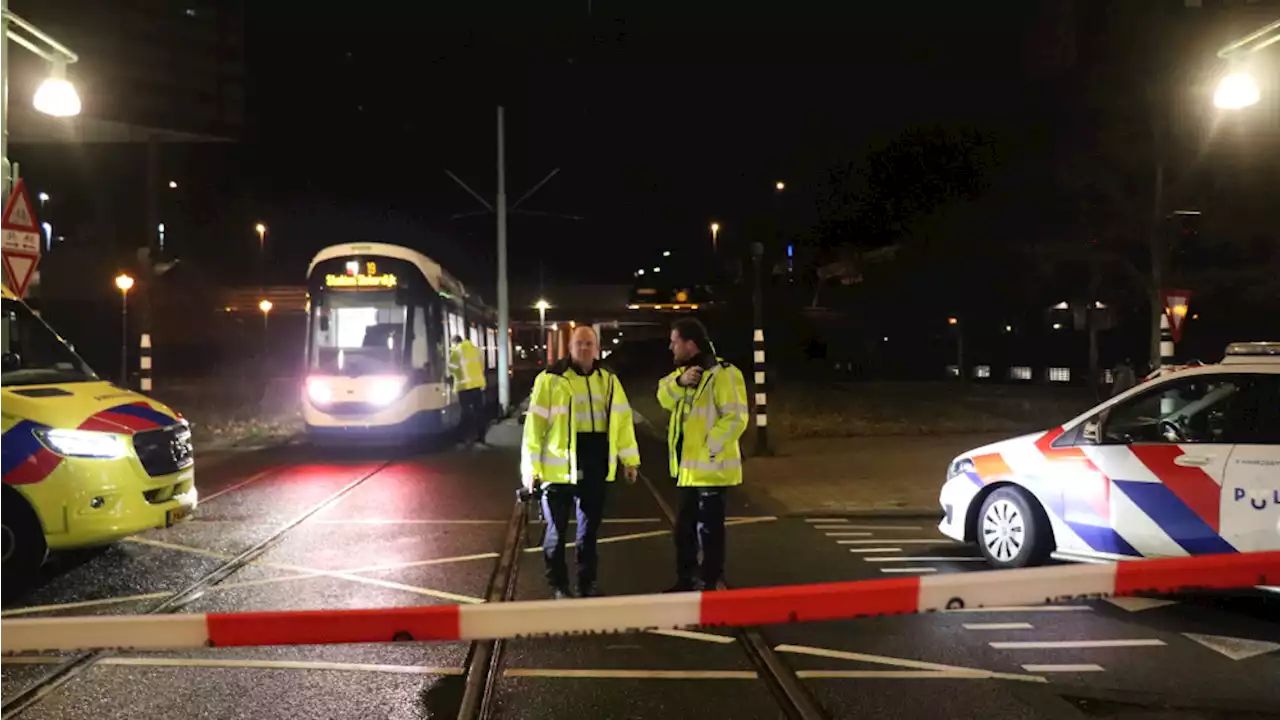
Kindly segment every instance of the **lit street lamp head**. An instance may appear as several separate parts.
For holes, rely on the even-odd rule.
[[[1220,109],[1231,110],[1237,110],[1257,104],[1260,99],[1260,90],[1254,78],[1248,73],[1230,73],[1220,80],[1215,91],[1213,101],[1215,106]]]
[[[544,299],[540,299],[535,303],[534,308],[543,312],[551,308],[550,303]]]
[[[273,309],[273,304],[269,299],[264,299],[260,301],[258,306],[261,311],[265,314],[269,313]]]
[[[257,223],[254,228],[257,233],[261,235],[266,232],[267,228],[264,223]]]
[[[775,184],[776,191],[781,191],[785,190],[786,184],[782,181],[777,181]]]
[[[39,112],[56,117],[71,117],[79,114],[82,108],[81,101],[75,88],[65,77],[65,62],[54,62],[51,76],[43,81],[35,93],[33,100],[33,106]]]
[[[126,293],[133,287],[135,282],[133,278],[127,274],[122,273],[115,278],[115,285],[122,293]]]

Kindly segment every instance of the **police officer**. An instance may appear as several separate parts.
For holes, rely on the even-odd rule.
[[[480,351],[471,341],[456,334],[453,338],[454,346],[450,353],[448,369],[462,406],[462,421],[464,438],[475,438],[477,443],[484,444],[486,425],[484,415],[484,391],[486,387],[486,380]]]
[[[576,507],[576,553],[578,592],[583,597],[597,595],[597,540],[603,516],[608,483],[614,480],[620,463],[627,481],[635,483],[640,462],[632,413],[619,379],[598,364],[599,340],[593,328],[581,325],[572,334],[569,358],[562,359],[536,377],[524,425],[521,470],[524,485],[531,490],[535,481],[543,482],[542,508],[547,524],[543,542],[546,576],[556,600],[571,597],[565,554],[565,536],[570,512]]]
[[[695,318],[684,318],[674,323],[669,344],[677,369],[659,382],[657,394],[660,404],[671,413],[668,430],[669,472],[677,481],[680,504],[675,530],[678,582],[667,592],[679,592],[699,589],[714,590],[723,577],[725,557],[725,494],[728,488],[742,483],[742,463],[739,439],[747,427],[748,415],[745,382],[740,370],[716,356],[705,327]],[[701,569],[698,563],[699,546],[702,552]]]

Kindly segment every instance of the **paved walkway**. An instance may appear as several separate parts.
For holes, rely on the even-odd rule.
[[[1002,435],[970,434],[942,436],[903,436],[800,439],[787,441],[775,457],[752,457],[747,461],[745,475],[746,490],[761,504],[780,514],[834,514],[893,511],[900,512],[940,513],[938,496],[949,463],[957,455],[969,449],[1001,439]]]

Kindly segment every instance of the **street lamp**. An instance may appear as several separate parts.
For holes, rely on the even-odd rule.
[[[712,242],[713,242],[713,251],[718,249],[718,236],[720,229],[720,224],[717,222],[712,222],[710,226]]]
[[[3,165],[3,197],[0,202],[7,201],[12,177],[11,166],[7,151],[9,110],[7,104],[10,62],[8,56],[9,40],[51,63],[51,75],[41,84],[33,98],[33,106],[40,112],[58,117],[76,116],[81,110],[81,101],[74,87],[66,78],[66,65],[77,62],[78,56],[55,39],[8,9],[8,1],[0,4],[0,86],[3,90],[3,105],[0,109],[0,161]]]
[[[168,187],[171,189],[177,189],[178,185],[179,184],[175,181],[172,180],[168,182]]]
[[[129,291],[134,287],[135,279],[124,272],[115,277],[115,284],[121,293],[122,299],[122,316],[120,360],[120,386],[127,389],[128,327],[128,321],[127,317],[128,305],[127,300]]]
[[[775,184],[775,190],[779,192],[785,190],[786,184],[782,181],[777,181]]]
[[[1246,72],[1239,72],[1226,75],[1219,82],[1214,92],[1213,103],[1217,108],[1227,110],[1239,110],[1257,104],[1260,99],[1260,90],[1253,76]]]

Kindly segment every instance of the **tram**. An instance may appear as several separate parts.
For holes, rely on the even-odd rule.
[[[416,251],[396,245],[369,242],[341,244],[325,248],[313,258],[308,269],[308,323],[301,405],[307,433],[312,438],[367,438],[393,441],[450,434],[459,427],[462,413],[457,391],[448,380],[447,361],[455,336],[466,336],[481,350],[486,369],[486,407],[496,407],[497,338],[495,313],[435,261]]]

